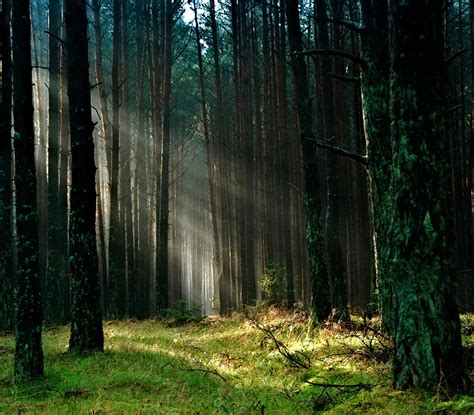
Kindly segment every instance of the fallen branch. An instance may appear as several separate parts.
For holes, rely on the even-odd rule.
[[[227,382],[227,379],[215,370],[203,369],[199,369],[192,368],[188,369],[182,369],[184,370],[194,372],[200,372],[209,373],[219,377],[220,378],[224,381]]]
[[[275,345],[279,353],[289,361],[294,367],[298,367],[306,369],[310,369],[310,360],[308,356],[301,352],[292,353],[285,344],[278,340],[272,331],[254,319],[247,317],[250,322],[258,329],[264,333]]]
[[[317,383],[306,380],[305,382],[313,386],[322,387],[327,389],[328,388],[349,389],[355,388],[361,390],[369,390],[377,386],[379,386],[379,384],[368,384],[364,383],[350,384],[339,384],[321,383]]]

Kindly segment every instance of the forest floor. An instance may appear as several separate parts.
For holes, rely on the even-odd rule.
[[[474,397],[466,395],[443,397],[442,391],[433,396],[419,391],[394,391],[390,385],[390,343],[376,328],[376,320],[367,325],[355,317],[350,325],[328,324],[320,328],[313,328],[304,314],[271,309],[235,315],[230,318],[210,317],[196,322],[158,321],[111,321],[104,324],[106,342],[105,353],[80,356],[67,353],[69,329],[65,327],[48,328],[44,331],[45,378],[19,387],[12,383],[14,340],[12,336],[0,336],[0,413],[93,414],[301,414],[317,413],[338,414],[474,414]],[[464,345],[471,351],[474,345],[474,315],[462,316]]]

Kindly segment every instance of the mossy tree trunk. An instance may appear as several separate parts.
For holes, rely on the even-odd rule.
[[[2,60],[0,122],[0,227],[2,233],[0,240],[0,332],[12,330],[14,328],[13,285],[14,268],[12,247],[12,181],[11,172],[12,166],[11,133],[12,118],[11,114],[12,96],[12,76],[11,53],[10,30],[11,0],[3,0],[0,27],[2,42]]]
[[[19,382],[26,381],[43,374],[43,355],[41,343],[42,323],[41,286],[39,271],[38,238],[38,220],[36,190],[36,179],[34,149],[33,107],[32,86],[31,43],[30,7],[29,0],[15,0],[12,4],[12,23],[13,77],[14,87],[13,106],[15,137],[14,143],[15,151],[16,221],[17,239],[17,267],[16,344],[14,366],[14,379]]]
[[[394,339],[393,373],[394,385],[399,388],[416,387],[430,388],[438,385],[457,386],[462,372],[460,325],[455,296],[452,243],[448,238],[452,215],[450,208],[449,165],[446,156],[449,150],[446,130],[444,96],[445,70],[443,28],[443,0],[429,0],[424,2],[392,0],[389,5],[390,91],[390,142],[392,150],[392,159],[388,172],[383,166],[384,174],[389,174],[390,181],[374,207],[385,217],[381,250],[383,266],[379,274],[384,321]],[[386,158],[374,152],[374,166],[380,167]]]
[[[72,313],[71,335],[69,345],[71,351],[80,352],[103,351],[103,337],[98,268],[98,256],[96,246],[95,221],[96,196],[95,189],[95,172],[93,133],[94,126],[91,117],[91,103],[89,77],[86,0],[65,0],[65,7],[67,64],[72,163],[72,185],[70,203],[70,245]]]
[[[324,240],[321,223],[321,205],[318,194],[317,178],[318,172],[316,157],[316,147],[314,142],[311,103],[309,94],[308,79],[306,64],[303,56],[296,53],[303,50],[302,34],[299,20],[298,1],[287,1],[286,8],[288,27],[288,38],[291,56],[291,64],[293,73],[295,96],[303,158],[304,184],[304,198],[306,221],[306,236],[309,264],[309,277],[311,282],[313,295],[312,304],[315,313],[318,319],[326,319],[331,312],[331,307],[327,267],[325,256]]]

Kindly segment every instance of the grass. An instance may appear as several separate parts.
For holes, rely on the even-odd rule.
[[[345,327],[335,324],[313,329],[304,315],[271,309],[266,311],[253,311],[251,319],[269,329],[274,336],[277,344],[241,314],[226,319],[214,317],[177,327],[156,320],[105,322],[106,353],[81,356],[67,354],[69,329],[65,327],[46,329],[44,334],[45,378],[19,387],[11,383],[14,342],[11,336],[0,337],[0,413],[95,414],[302,414],[309,413],[350,414],[474,414],[474,397],[459,395],[443,401],[439,396],[431,396],[419,391],[393,391],[390,386],[390,367],[384,339],[371,331],[365,331],[355,318],[355,326]],[[468,345],[474,344],[473,315],[463,317],[464,342]],[[277,345],[302,362],[308,363],[309,368],[297,367],[278,351]],[[351,384],[356,386],[342,388],[315,386],[311,384]]]

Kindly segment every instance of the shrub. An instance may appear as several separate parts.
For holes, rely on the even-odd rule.
[[[261,275],[260,284],[263,300],[269,305],[282,305],[286,300],[287,291],[286,288],[286,279],[284,269],[278,265],[270,265],[263,271],[265,272]]]

